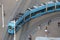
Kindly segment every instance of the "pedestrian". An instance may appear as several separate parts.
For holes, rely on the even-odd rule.
[[[48,22],[48,25],[50,25],[51,21],[50,19]]]
[[[45,32],[45,36],[49,35],[48,34],[48,30],[47,29],[48,27],[46,25]]]
[[[40,30],[41,29],[41,25],[42,24],[38,25],[38,29]]]
[[[58,27],[60,27],[60,22],[58,22]]]
[[[32,36],[30,35],[28,35],[28,40],[32,40]]]

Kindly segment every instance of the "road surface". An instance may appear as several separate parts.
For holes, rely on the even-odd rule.
[[[41,4],[42,2],[46,2],[50,0],[45,0],[43,1],[43,0],[23,0],[21,1],[21,0],[19,0],[16,2],[16,0],[4,0],[2,1],[2,0],[0,0],[0,3],[3,3],[4,6],[4,10],[6,15],[7,15],[4,17],[5,19],[4,21],[6,22],[4,24],[5,24],[5,27],[4,28],[2,28],[2,20],[1,20],[2,19],[1,16],[2,14],[1,14],[2,12],[1,12],[1,7],[0,7],[0,34],[1,36],[0,36],[1,40],[4,40],[4,38],[7,39],[5,38],[5,35],[8,35],[6,34],[6,30],[7,30],[7,25],[9,21],[13,17],[10,16],[13,14],[13,16],[16,14],[13,14],[13,13],[16,13],[17,14],[17,13],[20,13],[21,12],[24,13],[26,9],[35,5],[38,5]],[[19,37],[21,32],[20,32],[21,30],[17,33],[17,40],[19,40]],[[20,4],[18,4],[20,2]],[[16,11],[15,9],[17,9]],[[18,6],[18,5],[20,5]],[[16,8],[16,7],[18,7]]]
[[[37,18],[30,21],[29,24],[27,22],[24,26],[20,37],[20,40],[28,40],[28,35],[32,34],[30,35],[32,35],[32,39],[35,40],[36,37],[45,37],[45,32],[44,31],[47,24],[49,32],[48,37],[59,37],[60,39],[60,31],[59,33],[60,29],[59,27],[58,29],[58,20],[60,23],[60,12],[56,12],[54,13],[45,15]],[[48,23],[48,22],[51,18],[52,21],[49,26]],[[39,26],[41,23],[41,29],[38,28],[38,24]],[[38,20],[37,21],[37,19],[38,19]]]

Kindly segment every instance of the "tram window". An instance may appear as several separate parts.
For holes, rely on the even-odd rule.
[[[60,5],[57,5],[56,8],[60,8]]]
[[[46,11],[46,7],[45,9],[40,10],[40,12],[45,12]]]
[[[23,20],[19,23],[21,23],[25,20]]]
[[[29,18],[30,17],[30,13],[29,15],[25,17],[25,20]]]
[[[47,11],[45,10],[47,9],[43,9],[37,12],[32,13],[31,16],[33,16],[39,13]]]
[[[31,16],[33,16],[40,12],[40,11],[32,13],[31,12]]]
[[[10,29],[12,29],[12,27],[10,26],[7,27]]]
[[[55,6],[51,6],[53,7],[48,7],[47,10],[51,10],[55,9]]]
[[[36,15],[36,13],[31,13],[31,17],[32,16]]]
[[[23,20],[17,25],[19,25],[25,21]]]

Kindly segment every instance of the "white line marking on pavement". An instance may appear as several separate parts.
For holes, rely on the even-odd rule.
[[[17,2],[18,0],[15,1]]]
[[[14,40],[16,40],[16,36],[15,27],[14,28]],[[15,25],[15,19],[14,21],[14,27]]]
[[[4,29],[4,15],[3,4],[2,5],[2,26]]]
[[[16,34],[14,34],[14,40],[16,40]]]

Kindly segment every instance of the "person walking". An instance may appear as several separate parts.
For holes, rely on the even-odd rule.
[[[50,25],[51,21],[50,19],[48,22],[48,25]]]
[[[45,36],[49,35],[48,34],[48,30],[47,29],[48,27],[46,25],[45,32]]]
[[[38,27],[39,30],[43,29],[42,28],[41,24],[39,24]]]
[[[28,35],[28,40],[32,40],[32,36],[30,35]]]

